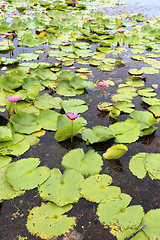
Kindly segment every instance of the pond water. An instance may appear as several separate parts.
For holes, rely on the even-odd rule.
[[[160,191],[159,193],[160,184],[160,180],[153,180],[148,176],[143,179],[139,179],[130,172],[128,164],[131,157],[140,152],[155,153],[159,153],[160,143],[160,129],[159,126],[155,133],[150,136],[146,136],[131,144],[126,144],[129,150],[120,160],[105,160],[101,173],[108,174],[113,178],[113,185],[121,188],[122,192],[128,194],[133,197],[131,204],[142,205],[145,212],[153,209],[160,208]],[[39,195],[36,189],[25,192],[25,194],[12,200],[4,201],[0,204],[0,240],[13,240],[24,239],[17,236],[23,237],[28,240],[37,240],[41,238],[31,235],[26,228],[26,220],[29,212],[33,207],[41,205],[42,200]],[[50,168],[58,168],[63,172],[64,170],[61,164],[62,157],[69,151],[76,148],[83,148],[85,153],[92,148],[102,156],[106,149],[112,146],[114,141],[111,140],[103,143],[98,143],[87,146],[79,135],[75,137],[72,144],[69,139],[58,143],[54,137],[55,133],[47,130],[46,134],[40,138],[40,142],[36,145],[32,146],[27,152],[20,156],[12,160],[18,160],[22,158],[35,157],[39,157],[41,161],[41,165],[44,165]],[[89,202],[82,198],[74,206],[68,215],[77,217],[75,231],[67,237],[62,236],[53,238],[53,240],[67,240],[71,239],[98,240],[111,240],[116,239],[103,226],[98,220],[96,213],[97,204]],[[108,72],[99,71],[90,66],[93,73],[88,79],[95,83],[99,79],[115,81],[115,86],[107,88],[105,96],[107,100],[116,90],[118,85],[124,82],[128,75],[128,69],[144,66],[141,62],[132,60],[130,51],[128,50],[119,54],[120,59],[126,63],[124,67],[114,69],[114,71]],[[97,86],[92,90],[88,90],[76,98],[84,99],[90,110],[81,115],[88,121],[87,127],[90,128],[97,125],[108,126],[117,121],[108,116],[108,112],[100,112],[97,108],[98,103],[102,101],[101,89]],[[109,15],[113,15],[125,13],[143,13],[147,19],[160,14],[160,3],[158,0],[146,1],[128,0],[128,4],[113,7],[108,9],[103,7],[103,11]],[[154,84],[159,84],[160,74],[146,75],[146,86],[150,87]],[[139,96],[133,100],[137,110],[144,110],[144,106]],[[14,51],[14,59],[19,53],[31,51],[26,47],[19,47],[17,51]],[[124,121],[128,116],[128,114],[123,114],[118,117],[118,121]],[[37,61],[46,61],[51,62],[52,60],[45,55]],[[5,119],[1,117],[1,124],[5,125]],[[160,98],[160,93],[157,89],[157,98]],[[96,44],[92,44],[92,49],[95,49]],[[2,55],[9,58],[9,53]],[[59,96],[56,92],[53,97]],[[48,48],[44,44],[43,49]],[[45,92],[51,93],[50,89]],[[75,63],[75,67],[79,65]],[[15,44],[17,44],[16,40],[15,38]]]

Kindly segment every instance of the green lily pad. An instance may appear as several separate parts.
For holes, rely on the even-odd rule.
[[[39,95],[36,99],[36,101],[34,103],[35,107],[37,107],[39,109],[51,109],[53,108],[60,109],[62,108],[61,103],[62,99],[61,101],[61,98],[57,97],[53,98],[52,96],[47,93],[42,94],[44,95]]]
[[[107,200],[103,203],[100,203],[97,210],[97,214],[99,217],[99,221],[107,227],[110,227],[110,232],[115,236],[129,229],[133,229],[138,227],[144,215],[144,211],[141,205],[135,205],[128,207],[127,207],[130,201],[131,201],[131,197],[129,195],[125,194],[122,193],[119,197],[111,201],[112,200]]]
[[[153,105],[149,107],[148,110],[156,117],[160,117],[160,105]]]
[[[73,88],[77,90],[80,89],[78,90],[86,88],[91,89],[95,88],[94,87],[94,84],[90,81],[86,81],[80,77],[76,76],[72,78],[69,83],[70,86],[75,87]]]
[[[81,49],[83,50],[74,50],[73,52],[79,57],[84,57],[82,58],[86,57],[90,57],[94,55],[94,54],[91,50],[85,49],[86,50]]]
[[[158,122],[150,112],[145,111],[141,111],[135,110],[137,111],[132,111],[134,112],[130,113],[130,117],[131,117],[137,120],[142,123],[149,125],[156,125]]]
[[[12,76],[9,74],[7,75],[3,75],[0,79],[0,86],[4,89],[9,92],[14,92],[14,88],[15,89],[19,88],[22,84],[22,81],[18,79],[17,78]]]
[[[61,207],[70,203],[76,202],[78,201],[80,197],[79,188],[80,184],[83,180],[84,179],[82,175],[78,172],[72,169],[66,169],[62,176],[62,174],[59,169],[55,168],[51,170],[51,175],[44,184],[42,184],[39,188],[39,192],[41,197],[46,200],[56,203],[57,205]]]
[[[145,59],[147,59],[142,55],[132,55],[131,57],[133,60],[142,61]]]
[[[156,94],[154,89],[149,87],[144,87],[146,88],[142,88],[138,90],[137,89],[137,93],[141,96],[146,97],[153,97],[157,95],[158,94]]]
[[[8,166],[7,164],[6,166],[0,169],[0,201],[5,200],[13,199],[15,197],[19,196],[25,192],[26,191],[18,191],[14,190],[12,186],[7,182],[5,176],[5,172]]]
[[[10,130],[11,129],[6,126],[0,126],[0,142],[3,142],[12,140],[12,131]]]
[[[158,74],[159,72],[160,71],[152,67],[142,67],[140,71],[141,71],[146,74]]]
[[[43,239],[50,239],[55,236],[58,236],[64,234],[69,231],[69,229],[73,228],[74,225],[76,225],[74,217],[68,217],[65,215],[63,215],[64,213],[69,211],[72,207],[72,205],[70,204],[66,206],[62,207],[59,207],[53,203],[48,202],[47,204],[42,203],[41,207],[36,207],[31,210],[28,216],[27,221],[27,228],[32,235],[34,235],[38,236]]]
[[[150,173],[152,177],[150,178],[155,179],[160,179],[160,175],[159,171],[160,167],[160,154],[150,153],[148,154],[147,154],[144,160],[144,166],[146,170],[147,172],[148,170],[149,175]]]
[[[76,96],[76,94],[82,94],[84,91],[84,89],[76,89],[70,85],[69,81],[67,80],[63,80],[58,82],[56,87],[56,91],[59,95],[68,96]]]
[[[94,143],[106,141],[110,139],[115,137],[114,132],[110,129],[106,127],[102,126],[95,126],[91,129],[87,128],[82,131],[82,138],[85,142],[86,140],[88,145],[88,143],[92,144]]]
[[[111,184],[112,180],[112,178],[108,175],[102,174],[104,175],[96,174],[96,175],[89,177],[81,183],[80,188],[81,193],[83,197],[90,201],[99,203],[99,202],[107,200],[105,199],[113,200],[118,197],[121,193],[121,189],[118,187],[112,186],[108,186]]]
[[[93,150],[89,150],[85,155],[83,149],[79,148],[77,149],[71,150],[71,151],[64,155],[61,163],[63,167],[68,168],[74,169],[81,173],[81,174],[90,175],[96,174],[100,172],[103,164],[102,157]]]
[[[8,58],[2,57],[0,60],[3,65],[11,65],[9,64],[13,65],[11,64],[16,64],[20,62],[16,59]]]
[[[48,178],[50,174],[50,170],[49,168],[45,166],[37,167],[40,163],[39,159],[37,158],[26,158],[19,160],[16,162],[11,163],[8,167],[6,171],[6,178],[7,182],[11,184],[13,188],[17,191],[24,190],[33,189],[37,187],[41,184]]]
[[[20,113],[12,115],[11,118],[12,123],[15,131],[21,133],[27,134],[31,134],[31,133],[39,131],[42,127],[37,121],[37,116],[31,113],[21,112]]]
[[[37,60],[37,59],[39,56],[39,54],[29,53],[22,53],[18,55],[17,59],[23,61],[28,61]]]
[[[140,70],[136,69],[129,69],[129,72],[128,70],[129,74],[134,75],[142,75],[143,74],[143,70],[141,68]]]
[[[159,58],[160,56],[160,54],[152,52],[151,53],[147,53],[146,56],[150,58]]]
[[[110,127],[109,127],[115,134],[115,141],[119,142],[120,143],[128,143],[135,142],[139,137],[141,132],[140,131],[140,127],[141,125],[139,121],[135,119],[127,119],[126,121],[122,122],[118,122],[114,124],[110,125]]]
[[[45,68],[40,67],[38,68],[33,72],[33,76],[36,77],[40,78],[40,79],[45,81],[46,80],[50,80],[55,81],[57,78],[56,74],[55,74],[51,71],[49,69],[45,69]]]
[[[30,145],[25,139],[22,135],[18,134],[14,134],[12,135],[13,139],[9,141],[3,142],[0,143],[0,154],[4,156],[7,155],[13,155],[17,156],[21,155],[25,152],[30,148]]]
[[[97,107],[100,111],[107,111],[107,112],[113,109],[113,107],[112,103],[108,102],[100,102]]]
[[[130,159],[129,166],[130,171],[136,176],[141,179],[143,179],[146,175],[147,171],[144,166],[144,160],[148,153],[140,152],[142,153],[139,153],[135,155]]]
[[[57,129],[57,121],[59,115],[61,115],[53,110],[45,109],[47,110],[42,110],[38,116],[37,118],[37,122],[41,125],[43,129],[48,130],[56,131]]]
[[[146,224],[146,225],[143,229],[144,233],[146,234],[149,239],[151,239],[155,240],[160,238],[160,234],[159,230],[160,224],[160,209],[155,209],[148,211],[144,216],[144,217],[142,221],[141,225]]]
[[[136,106],[131,102],[127,101],[118,101],[113,103],[114,107],[123,112],[127,113],[131,113],[134,109],[132,109]]]
[[[125,87],[120,87],[117,89],[117,93],[120,94],[124,93],[122,94],[128,94],[133,97],[137,96],[136,89],[136,88],[129,86],[123,86]]]
[[[129,101],[128,102],[132,99],[134,98],[128,93],[116,93],[118,94],[113,94],[111,97],[112,101],[116,102],[119,101],[127,101],[125,102]]]
[[[150,98],[142,97],[142,101],[147,104],[150,105],[160,105],[160,99],[156,98]]]
[[[130,76],[132,77],[128,77],[125,81],[127,85],[134,87],[140,87],[144,86],[144,79],[142,77],[134,76]]]
[[[9,164],[12,160],[12,158],[8,156],[4,156],[0,155],[0,169]]]
[[[83,113],[84,112],[88,110],[88,108],[85,104],[85,101],[84,101],[80,99],[68,99],[70,100],[65,100],[61,102],[61,104],[63,108],[66,113],[71,112]]]
[[[114,70],[114,67],[110,64],[102,64],[98,66],[98,70],[99,69],[103,71],[110,71]]]
[[[103,155],[104,158],[107,159],[118,159],[125,154],[128,150],[127,146],[126,146],[122,144],[116,144],[118,145],[113,145],[113,146],[107,149],[107,150]]]

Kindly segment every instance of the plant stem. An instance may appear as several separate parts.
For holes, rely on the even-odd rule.
[[[140,231],[147,225],[145,224],[144,224],[134,232],[130,237],[124,239],[126,240],[130,240],[132,238]]]
[[[71,120],[71,144],[73,141],[73,120]]]
[[[103,103],[105,101],[104,98],[104,87],[102,87],[102,91]]]

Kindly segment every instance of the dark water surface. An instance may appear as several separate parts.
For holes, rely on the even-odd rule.
[[[160,208],[160,181],[156,180],[152,181],[149,176],[147,176],[141,180],[135,177],[129,170],[128,165],[130,158],[134,155],[140,152],[149,152],[159,153],[160,145],[160,128],[158,128],[155,133],[150,136],[141,138],[136,143],[126,144],[130,150],[121,158],[117,160],[104,161],[103,169],[101,173],[108,173],[113,179],[113,185],[120,187],[123,193],[130,194],[133,198],[131,204],[143,205],[142,206],[146,212],[154,208]],[[33,207],[41,205],[42,200],[39,196],[37,190],[26,191],[26,194],[9,201],[3,201],[0,205],[0,240],[17,240],[18,235],[25,237],[29,240],[41,239],[30,235],[25,226],[28,213]],[[27,157],[39,157],[42,165],[48,166],[50,168],[58,168],[62,171],[64,171],[61,165],[62,156],[70,150],[77,148],[83,148],[86,153],[89,149],[93,149],[101,155],[106,151],[106,149],[113,145],[113,140],[88,146],[86,144],[81,138],[81,136],[74,137],[74,142],[72,145],[69,140],[59,143],[56,142],[54,138],[55,133],[47,131],[44,136],[40,138],[40,142],[36,145],[31,147],[26,153],[17,158],[15,158],[16,160]],[[95,240],[111,240],[115,238],[99,223],[96,213],[97,204],[88,202],[84,199],[80,199],[78,203],[73,204],[73,208],[68,215],[77,217],[77,222],[76,231],[80,233],[80,238],[76,237],[67,239],[82,239],[86,240],[90,239]],[[116,121],[111,119],[106,112],[100,112],[97,108],[98,103],[102,101],[101,91],[98,86],[92,91],[86,91],[83,95],[75,97],[85,100],[88,105],[89,103],[89,110],[81,115],[88,121],[87,127],[92,127],[96,125],[108,126]],[[128,69],[144,66],[146,64],[140,62],[134,61],[130,58],[131,54],[129,48],[128,51],[119,55],[125,63],[125,67],[121,68],[115,68],[114,71],[107,73],[96,70],[92,66],[93,75],[88,78],[94,82],[95,84],[98,79],[108,79],[112,80],[117,84],[113,87],[108,87],[106,97],[110,94],[114,93],[119,83],[124,83],[124,81],[128,76]],[[136,13],[141,12],[148,18],[152,17],[156,14],[160,14],[160,1],[156,0],[151,1],[143,0],[145,1],[128,0],[128,5],[117,6],[111,9],[102,9],[109,14]],[[146,86],[151,86],[156,83],[159,84],[160,78],[160,74],[153,75],[146,75]],[[136,110],[142,110],[143,108],[140,96],[136,97],[134,101],[136,104]],[[124,120],[128,117],[128,114],[123,114],[118,118],[118,122]],[[23,50],[19,47],[19,52],[14,52],[14,58]],[[1,116],[0,120],[1,124],[5,124],[5,120]],[[160,93],[157,89],[157,98],[160,98]],[[23,48],[24,52],[28,52],[29,48]],[[51,61],[48,59],[43,59],[43,61]],[[64,239],[64,236],[57,238],[60,239]],[[7,54],[3,56],[9,57]],[[53,96],[57,96],[56,92]]]

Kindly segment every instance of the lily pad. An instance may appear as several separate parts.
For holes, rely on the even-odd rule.
[[[5,200],[13,199],[15,197],[19,196],[25,192],[26,191],[18,191],[14,190],[12,186],[6,181],[5,172],[8,166],[7,164],[6,166],[0,169],[0,201]]]
[[[159,230],[160,224],[160,209],[155,209],[148,211],[145,215],[142,221],[141,225],[146,224],[146,225],[143,229],[144,233],[148,236],[149,239],[151,239],[155,240],[160,238],[160,234]]]
[[[48,130],[56,131],[57,129],[57,121],[59,115],[61,115],[53,110],[45,109],[47,110],[42,110],[38,116],[37,118],[37,122],[41,125],[43,129]]]
[[[118,122],[114,124],[110,125],[110,127],[109,127],[115,134],[115,141],[119,142],[120,143],[128,143],[135,142],[139,137],[141,132],[140,131],[140,127],[141,125],[139,121],[134,119],[127,119],[126,121],[122,122]]]
[[[17,191],[24,190],[33,189],[37,187],[41,184],[48,178],[50,174],[50,170],[49,168],[45,166],[37,167],[40,163],[39,159],[37,158],[26,158],[19,160],[16,162],[11,163],[8,167],[6,171],[6,178],[7,182],[11,184],[13,188]]]
[[[144,87],[146,88],[142,88],[138,90],[137,89],[137,93],[141,96],[146,97],[153,97],[157,95],[158,94],[156,94],[154,89],[149,87]]]
[[[113,103],[114,107],[123,112],[128,113],[130,113],[135,110],[133,109],[135,106],[132,102],[126,101],[118,101]]]
[[[36,101],[34,103],[35,107],[37,107],[39,109],[51,109],[53,108],[60,109],[62,108],[61,103],[62,99],[61,101],[61,98],[57,97],[53,98],[52,96],[47,93],[42,94],[44,95],[39,95],[36,99]]]
[[[72,207],[72,205],[70,204],[66,206],[62,207],[59,207],[53,203],[47,202],[49,203],[42,203],[41,207],[36,207],[31,210],[28,216],[27,221],[27,228],[32,235],[34,235],[38,236],[43,239],[50,239],[55,236],[58,236],[64,234],[70,230],[74,225],[76,225],[74,217],[68,217],[65,215],[63,215],[64,213],[69,211]]]
[[[37,59],[39,56],[39,54],[29,53],[22,53],[18,55],[17,59],[23,61],[28,61],[37,60]]]
[[[130,159],[129,166],[130,171],[136,176],[141,179],[143,179],[146,175],[147,171],[144,166],[144,160],[148,153],[142,152],[143,153],[139,153],[134,156]]]
[[[77,149],[71,150],[71,151],[64,155],[61,163],[63,167],[68,168],[74,169],[81,173],[81,174],[90,175],[88,174],[92,175],[100,172],[103,164],[102,157],[93,150],[89,150],[85,155],[83,149],[79,148]]]
[[[160,105],[153,105],[149,107],[148,110],[156,117],[160,117]]]
[[[31,134],[31,133],[39,131],[42,127],[37,121],[37,116],[31,113],[21,112],[20,113],[12,115],[11,118],[12,123],[15,131],[21,133],[27,134]]]
[[[105,201],[106,199],[113,200],[118,197],[121,193],[121,189],[118,187],[112,186],[108,186],[111,184],[112,180],[112,179],[109,175],[101,174],[103,175],[97,174],[95,175],[90,177],[83,181],[80,186],[82,196],[86,198],[87,200],[98,203],[102,201]]]
[[[11,129],[6,126],[0,126],[0,142],[3,142],[12,140],[12,131],[10,130]]]
[[[85,104],[85,101],[84,101],[80,99],[68,99],[70,100],[65,100],[61,102],[61,104],[63,108],[66,113],[71,112],[83,113],[84,112],[88,110],[88,108]]]
[[[115,137],[115,136],[114,132],[110,129],[106,127],[102,126],[95,126],[91,129],[87,128],[82,131],[82,138],[85,142],[86,140],[88,145],[88,143],[92,144],[94,143],[106,141],[110,139]]]
[[[80,184],[83,180],[84,179],[82,175],[78,172],[72,169],[66,169],[62,176],[62,174],[59,169],[55,168],[51,170],[51,175],[45,183],[40,186],[39,189],[40,196],[44,199],[55,203],[59,206],[61,206],[61,207],[70,203],[76,202],[78,201],[80,197],[79,188]]]
[[[113,146],[107,149],[107,150],[103,155],[104,158],[107,159],[118,159],[125,154],[128,150],[127,146],[126,146],[122,144],[116,144],[118,145],[113,145]]]

